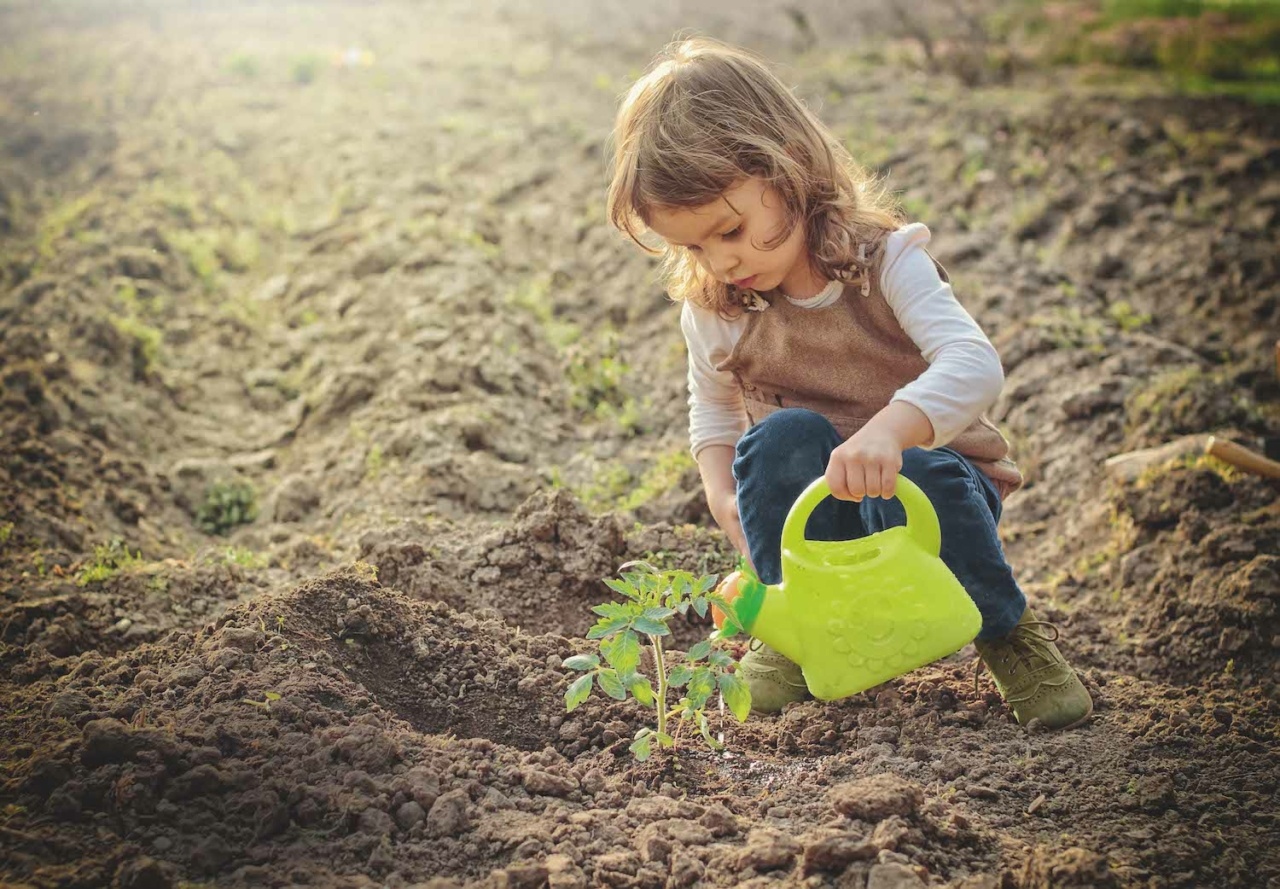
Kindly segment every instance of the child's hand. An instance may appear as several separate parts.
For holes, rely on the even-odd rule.
[[[891,431],[868,424],[839,446],[832,452],[825,475],[826,482],[837,499],[859,502],[866,496],[888,499],[894,496],[897,478],[902,466],[902,444],[898,437]]]

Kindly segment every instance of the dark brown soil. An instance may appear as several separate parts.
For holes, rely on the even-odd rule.
[[[1280,328],[1280,121],[1267,107],[1165,96],[1146,85],[1084,83],[1061,71],[1020,73],[1011,84],[972,88],[903,67],[859,6],[805,3],[807,22],[763,2],[652,6],[308,2],[296,5],[0,1],[0,881],[28,887],[326,886],[649,887],[805,885],[864,889],[1278,886],[1280,484],[1203,459],[1180,460],[1121,485],[1102,472],[1106,456],[1206,431],[1261,449],[1280,436],[1274,341]],[[712,719],[729,752],[715,755],[692,742],[639,764],[626,748],[647,714],[599,695],[566,714],[564,657],[581,651],[607,576],[635,557],[707,574],[732,568],[730,548],[710,523],[686,449],[683,356],[675,312],[654,283],[654,266],[604,224],[604,146],[618,93],[680,26],[758,47],[931,227],[960,297],[1000,347],[1009,379],[994,413],[1015,443],[1029,483],[1006,504],[1005,544],[1040,616],[1055,622],[1098,707],[1088,726],[1060,734],[1018,727],[985,676],[974,686],[972,649],[843,702],[797,704],[776,718]],[[206,491],[215,484],[252,484],[258,514],[223,536],[207,533]],[[691,620],[675,626],[674,650],[689,648],[708,628]]]

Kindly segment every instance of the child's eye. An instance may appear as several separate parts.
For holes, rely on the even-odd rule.
[[[722,237],[729,239],[733,238],[742,233],[744,227],[740,224],[730,231],[723,234]]]

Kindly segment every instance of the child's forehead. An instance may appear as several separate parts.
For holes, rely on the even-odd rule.
[[[732,186],[710,201],[700,204],[685,206],[662,205],[650,207],[645,214],[646,223],[650,229],[668,240],[700,240],[719,226],[744,214],[762,202],[763,183],[758,180],[746,180]]]

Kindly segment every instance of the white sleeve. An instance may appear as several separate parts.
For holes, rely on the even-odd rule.
[[[681,327],[688,350],[689,432],[691,450],[696,460],[699,451],[709,445],[718,444],[734,445],[748,426],[747,417],[740,386],[730,372],[716,370],[715,366],[729,356],[741,334],[744,318],[727,321],[711,310],[703,309],[685,300],[681,314]]]
[[[914,381],[898,390],[890,401],[901,401],[914,405],[926,415],[934,427],[934,439],[929,448],[942,447],[970,425],[995,402],[1005,380],[999,355],[983,331],[956,299],[950,285],[942,280],[934,263],[925,248],[932,236],[924,225],[917,223],[905,226],[887,237],[881,280],[882,290],[900,325],[919,348],[929,367]]]

